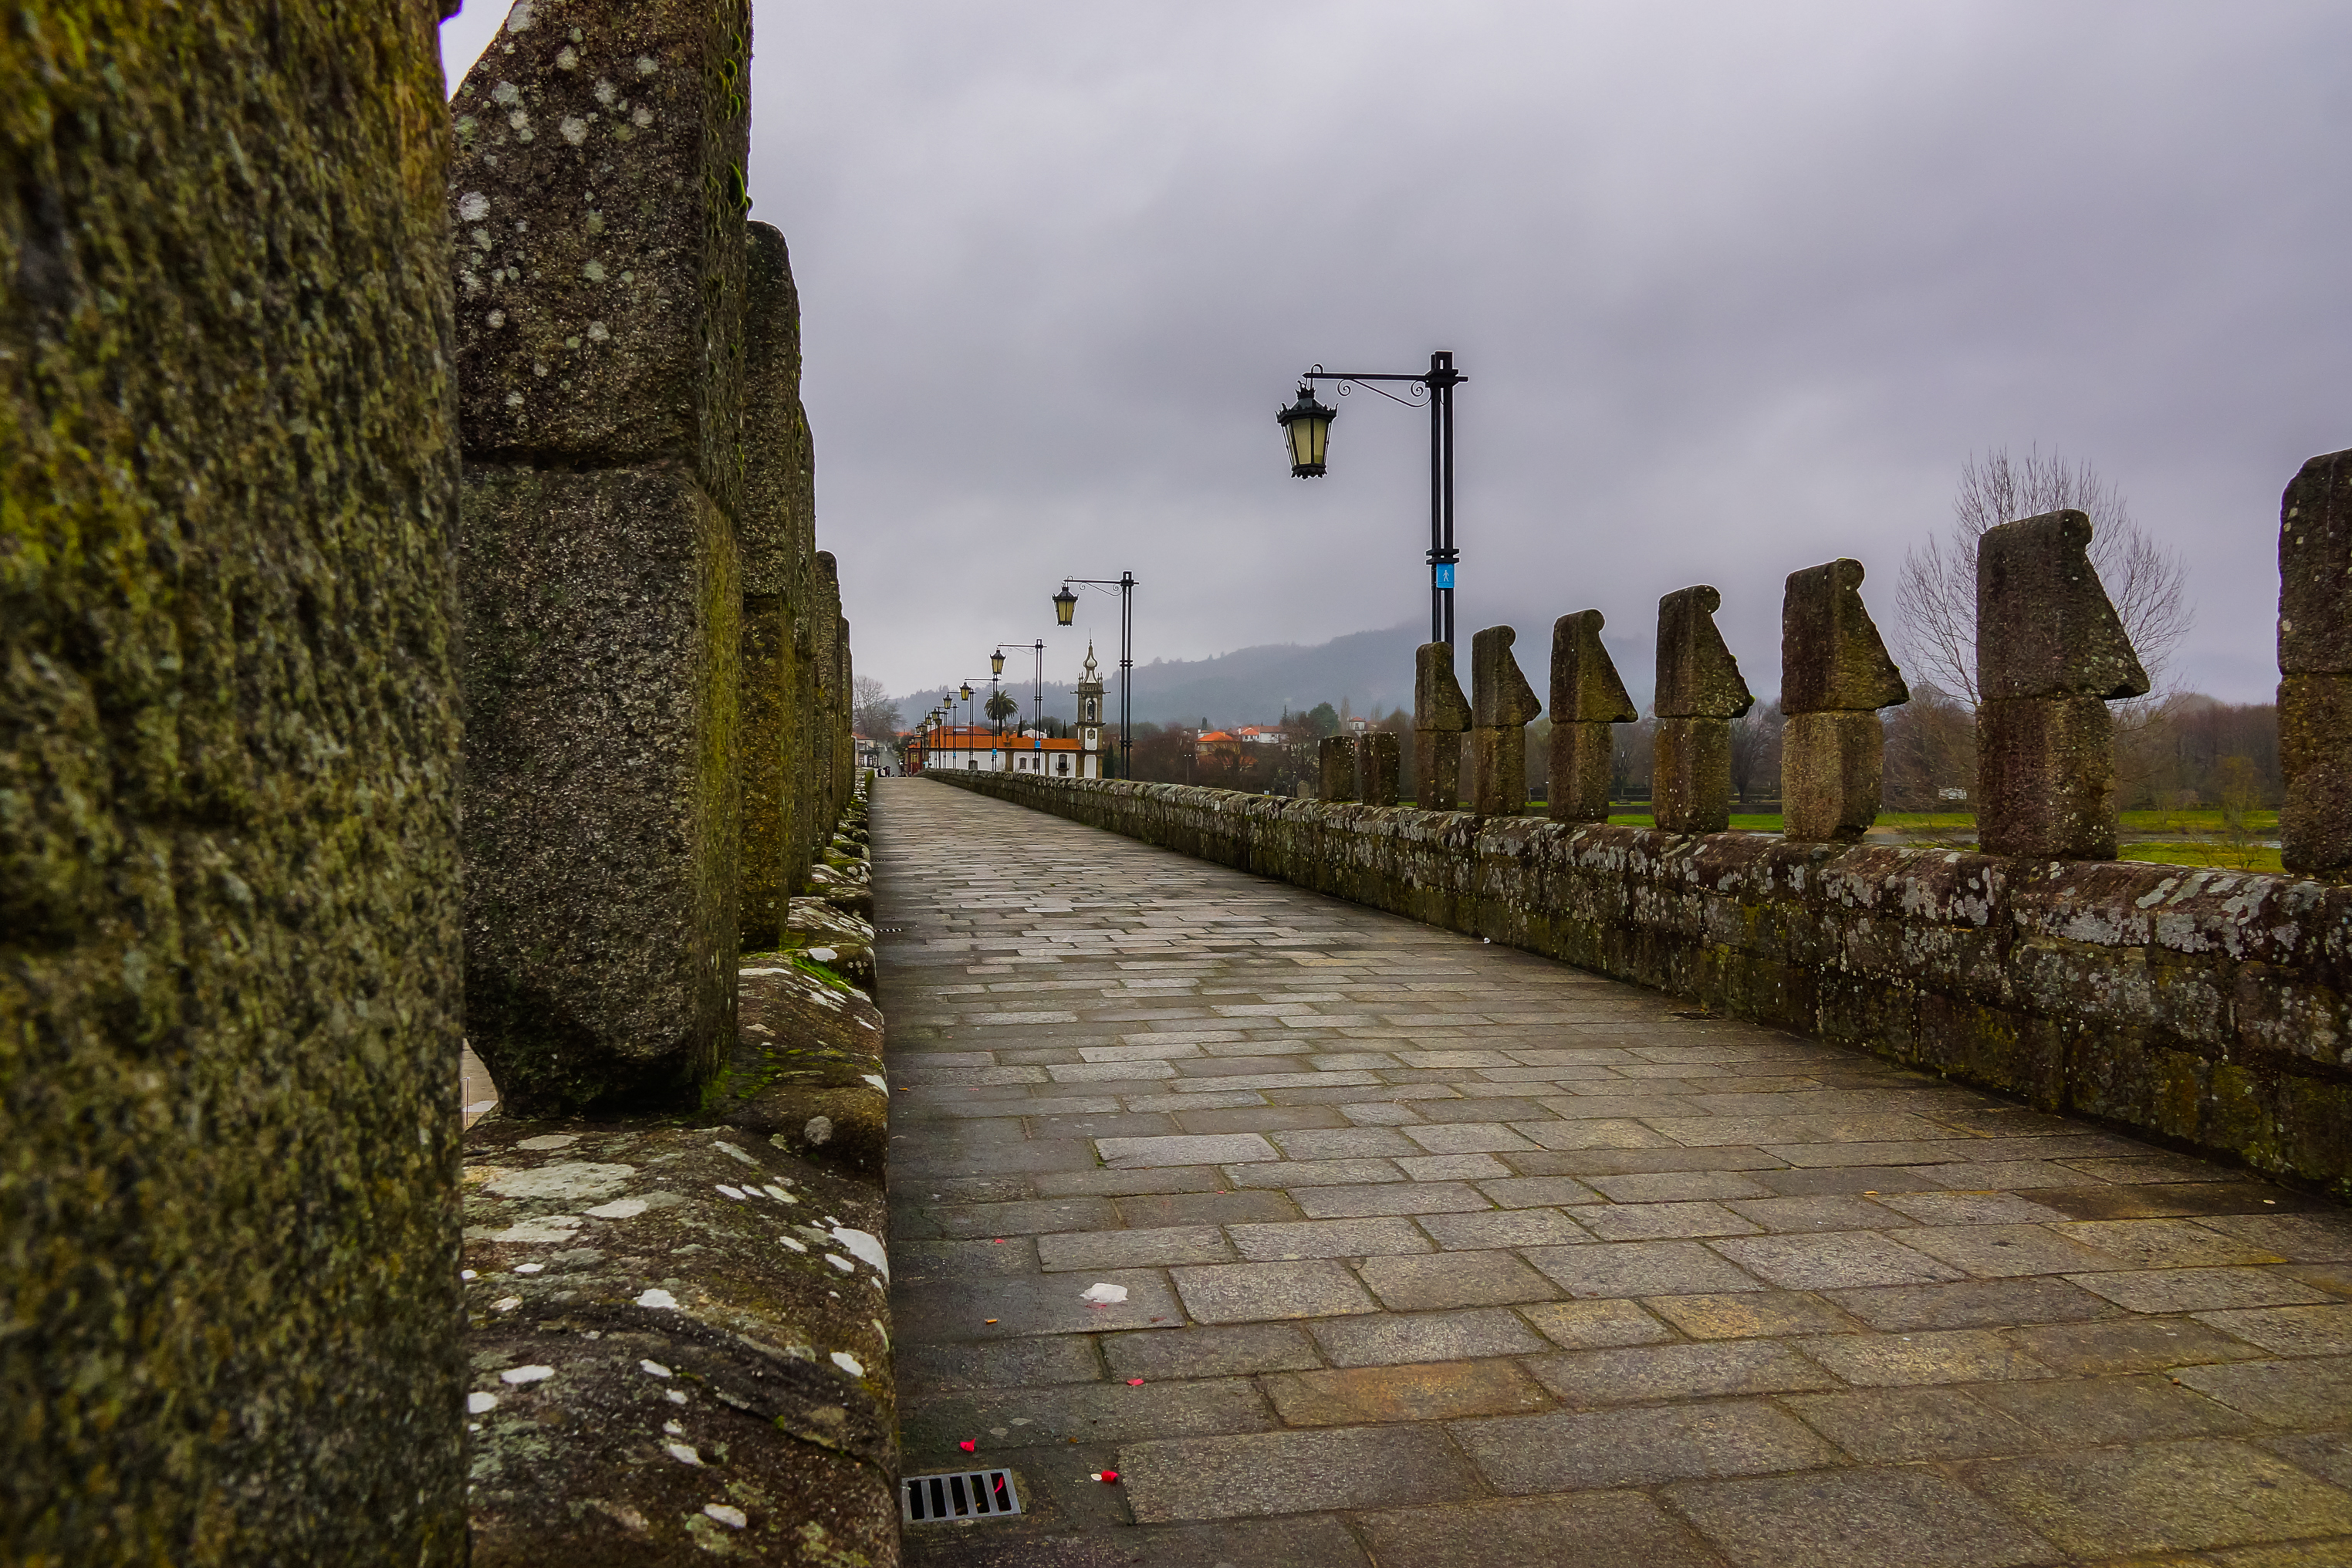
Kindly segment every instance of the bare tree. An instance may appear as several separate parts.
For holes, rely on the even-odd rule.
[[[854,731],[868,739],[886,743],[894,740],[901,721],[898,707],[889,700],[886,686],[875,678],[860,676],[854,679],[852,721]]]
[[[2070,461],[2055,451],[2045,456],[2036,447],[2019,462],[2000,447],[1963,466],[1949,533],[1909,551],[1902,566],[1896,597],[1906,661],[1915,690],[1923,681],[1976,705],[1976,563],[1978,541],[1988,528],[2062,509],[2082,510],[2093,521],[2092,560],[2145,668],[2160,689],[2164,665],[2194,622],[2186,593],[2184,567],[2176,554],[2158,543],[2131,517],[2124,496],[2088,464]]]

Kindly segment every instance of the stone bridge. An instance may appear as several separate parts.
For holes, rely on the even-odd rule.
[[[1543,708],[1502,626],[1420,656],[1415,806],[1399,805],[1395,746],[1334,747],[1315,803],[1095,781],[890,781],[869,801],[851,776],[849,628],[818,524],[785,238],[748,217],[748,0],[520,0],[452,102],[443,100],[433,1],[27,5],[0,37],[0,1563],[281,1564],[1098,1563],[2321,1564],[2351,1559],[2352,1026],[2352,461],[2315,458],[2287,490],[2280,538],[2285,878],[2116,865],[2107,700],[2147,686],[2067,512],[1993,529],[1979,563],[1981,855],[1867,849],[1883,707],[1905,697],[1843,560],[1785,584],[1786,835],[1727,834],[1727,725],[1751,700],[1702,584],[1661,602],[1657,832],[1605,826],[1609,726],[1633,717],[1591,611],[1554,626],[1548,821],[1525,814],[1526,724]],[[902,1475],[996,1468],[1023,1512],[899,1530]]]

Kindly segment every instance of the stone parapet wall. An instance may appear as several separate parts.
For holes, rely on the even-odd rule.
[[[2090,1116],[2345,1197],[2352,1189],[2352,889],[2302,879],[2119,862],[2054,862],[1918,848],[1795,842],[1760,834],[1670,835],[1647,829],[1302,801],[1189,786],[970,773],[937,775],[951,784],[1202,858],[1680,994],[1727,1013],[1849,1045],[2055,1110]]]

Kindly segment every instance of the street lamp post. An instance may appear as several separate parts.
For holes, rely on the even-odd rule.
[[[1431,545],[1426,556],[1431,571],[1433,641],[1453,644],[1454,569],[1460,556],[1454,544],[1454,438],[1452,391],[1467,378],[1454,369],[1451,351],[1433,352],[1428,371],[1412,374],[1328,373],[1318,364],[1301,376],[1297,403],[1277,414],[1290,448],[1293,477],[1312,478],[1325,475],[1329,427],[1337,412],[1315,399],[1314,382],[1332,380],[1343,396],[1358,383],[1408,406],[1421,406],[1424,398],[1431,414]],[[1407,383],[1407,395],[1401,398],[1373,384],[1384,382]]]
[[[1077,597],[1071,590],[1074,584],[1118,590],[1121,601],[1120,699],[1120,749],[1119,777],[1131,778],[1130,758],[1131,745],[1132,593],[1138,582],[1130,572],[1123,572],[1119,580],[1066,579],[1053,599],[1058,626],[1072,626]]]
[[[1005,657],[1004,647],[1028,647],[1034,654],[1033,687],[1033,711],[1035,727],[1042,731],[1042,657],[1046,646],[1041,638],[1030,643],[1000,644],[992,658],[992,668],[998,675],[1002,676]]]

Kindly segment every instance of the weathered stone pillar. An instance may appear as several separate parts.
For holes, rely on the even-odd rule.
[[[846,662],[846,626],[841,614],[837,562],[830,551],[814,552],[811,607],[814,648],[814,720],[810,741],[811,808],[809,833],[813,854],[820,858],[842,806],[839,739],[848,708],[845,677]]]
[[[797,602],[805,598],[814,535],[805,419],[801,404],[798,304],[784,237],[770,225],[749,224],[744,416],[744,501],[739,533],[742,585],[740,762],[742,773],[741,926],[746,949],[771,947],[782,938],[791,896],[805,875],[810,853],[796,774],[808,739],[795,689],[803,679],[793,626]]]
[[[1548,816],[1552,821],[1607,821],[1613,754],[1613,725],[1636,721],[1639,716],[1599,635],[1606,622],[1598,609],[1560,616],[1555,623],[1550,664],[1551,726],[1548,763]]]
[[[1484,815],[1518,815],[1526,805],[1527,746],[1525,726],[1541,714],[1542,705],[1518,667],[1511,650],[1517,635],[1511,626],[1498,626],[1475,632],[1473,644],[1473,723],[1470,750],[1472,775],[1471,809]]]
[[[2147,693],[2150,684],[2086,553],[2093,525],[2081,511],[2063,510],[1996,526],[1980,536],[1977,566],[1978,777],[1977,804],[1979,848],[1988,853],[2044,858],[2113,859],[2117,848],[2112,720],[2106,700]]]
[[[2278,636],[2280,740],[2286,794],[2280,816],[2283,864],[2290,872],[2337,880],[2352,879],[2352,450],[2315,458],[2305,464],[2283,496],[2279,558],[2281,583]]]
[[[1654,816],[1658,830],[1680,834],[1719,832],[1727,828],[1730,796],[1729,720],[1745,715],[1755,700],[1712,618],[1721,598],[1713,586],[1697,585],[1664,595],[1660,601],[1654,710],[1658,719],[1653,774]]]
[[[1357,799],[1357,752],[1356,736],[1343,733],[1322,737],[1318,743],[1318,798],[1326,802],[1349,802]]]
[[[1452,645],[1428,642],[1417,647],[1415,704],[1417,804],[1423,809],[1451,811],[1459,805],[1463,735],[1470,728],[1471,710],[1454,672]]]
[[[1356,752],[1356,767],[1359,798],[1366,805],[1392,807],[1399,802],[1400,743],[1398,735],[1385,731],[1370,731],[1360,737]]]
[[[738,939],[740,578],[736,529],[743,510],[748,9],[742,0],[544,0],[510,21],[452,100],[460,153],[447,190],[457,226],[459,410],[467,459],[459,562],[467,614],[467,1002],[469,1034],[511,1110],[530,1115],[594,1103],[692,1103],[734,1034]]]
[[[1880,809],[1885,732],[1875,710],[1908,701],[1908,691],[1857,591],[1865,573],[1860,562],[1843,558],[1790,574],[1784,591],[1781,707],[1785,717],[1781,775],[1785,837],[1799,840],[1855,841],[1867,831]]]
[[[0,57],[10,107],[0,137],[0,1561],[16,1564],[457,1564],[467,1558],[457,1205],[461,938],[455,440],[445,177],[449,153],[433,5],[183,0],[174,5],[32,6],[12,13]]]

